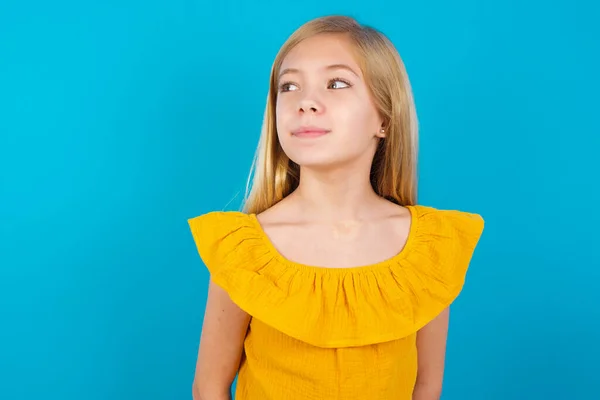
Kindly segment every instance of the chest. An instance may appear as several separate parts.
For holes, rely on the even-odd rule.
[[[307,226],[285,227],[273,230],[270,235],[270,239],[275,247],[282,256],[291,261],[311,266],[335,268],[349,268],[358,266],[371,265],[388,259],[398,254],[404,246],[407,238],[407,232],[391,227],[374,224],[349,222],[337,224],[333,226]]]

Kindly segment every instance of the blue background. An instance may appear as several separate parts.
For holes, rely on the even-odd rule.
[[[3,0],[0,6],[0,322],[0,398],[5,399],[87,400],[189,399],[201,324],[208,276],[197,255],[186,219],[214,209],[236,209],[240,204],[260,128],[270,66],[279,47],[294,29],[313,17],[335,13],[349,14],[382,30],[394,41],[405,61],[412,80],[421,124],[420,203],[441,208],[456,208],[483,214],[487,228],[475,254],[465,290],[453,308],[448,350],[444,400],[497,399],[590,399],[597,395],[600,352],[600,259],[597,255],[600,194],[598,187],[600,34],[598,6],[589,1],[396,1],[206,2],[188,0],[51,2]]]

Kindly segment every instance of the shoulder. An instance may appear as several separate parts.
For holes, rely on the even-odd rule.
[[[460,210],[440,209],[428,206],[419,205],[409,207],[413,216],[409,245],[410,249],[402,256],[401,264],[413,266],[421,277],[422,290],[433,293],[439,299],[446,299],[437,305],[446,307],[459,294],[465,281],[466,275],[476,248],[481,238],[484,227],[484,218],[479,214]],[[442,307],[436,307],[436,312],[442,310]]]
[[[441,218],[447,220],[453,220],[472,221],[481,224],[484,220],[481,214],[470,211],[454,209],[449,209],[437,208],[432,206],[419,204],[421,205],[416,205],[408,206],[407,208],[411,209],[412,213],[416,214],[420,217],[431,218]]]
[[[232,231],[244,226],[252,226],[253,215],[237,211],[211,211],[188,219],[189,228],[190,228],[195,239],[201,239],[208,240],[213,237],[217,237],[220,235],[225,235],[230,231]]]
[[[188,218],[188,222],[191,227],[197,227],[202,226],[219,224],[219,225],[224,223],[227,224],[238,222],[249,217],[249,214],[244,213],[239,211],[212,211]]]
[[[224,257],[228,255],[235,254],[235,250],[247,239],[255,236],[254,215],[236,211],[211,211],[188,219],[188,224],[194,241],[200,256],[206,265],[209,268],[222,262]]]
[[[407,244],[407,251],[416,250],[420,252],[425,249],[446,251],[450,248],[456,249],[460,247],[469,252],[475,247],[483,232],[484,226],[484,219],[480,214],[462,210],[438,208],[426,205],[410,205],[402,206],[394,204],[383,207],[383,212],[389,222],[390,233],[403,237],[408,237]]]
[[[480,238],[484,229],[485,221],[481,214],[468,211],[452,209],[443,209],[422,205],[417,205],[408,207],[412,215],[413,230],[415,235],[424,236],[436,236],[441,243],[468,242],[470,247],[474,247]]]

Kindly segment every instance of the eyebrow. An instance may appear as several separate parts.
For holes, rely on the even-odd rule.
[[[349,66],[345,64],[333,64],[326,67],[324,68],[327,70],[331,70],[342,69],[346,70],[350,72],[356,76],[359,77],[358,73],[357,73]],[[298,73],[302,72],[299,69],[295,68],[285,68],[280,72],[279,77],[280,78],[282,76],[286,74],[293,73]]]

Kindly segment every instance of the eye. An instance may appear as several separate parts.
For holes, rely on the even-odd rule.
[[[298,89],[298,86],[295,84],[291,82],[285,82],[279,85],[279,91],[282,92],[294,91]]]
[[[343,79],[339,78],[335,78],[335,79],[330,80],[328,86],[329,89],[339,89],[348,88],[352,86],[349,82]]]

